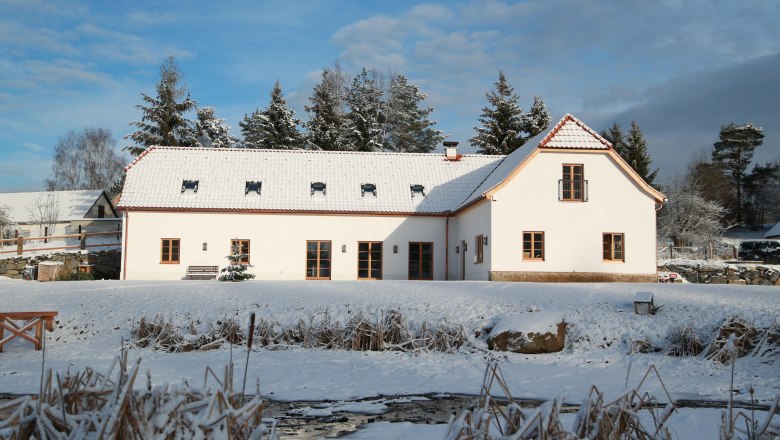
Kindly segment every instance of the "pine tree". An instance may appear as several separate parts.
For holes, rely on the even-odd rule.
[[[305,110],[309,115],[309,121],[305,124],[308,130],[307,141],[307,148],[312,149],[331,151],[343,150],[347,148],[345,137],[343,98],[343,75],[337,65],[335,70],[323,69],[321,82],[314,87],[313,95],[309,99],[311,106],[305,106]]]
[[[190,146],[191,138],[190,134],[192,123],[183,115],[187,112],[196,108],[197,102],[191,99],[185,88],[181,85],[182,75],[177,66],[173,56],[169,56],[163,63],[160,70],[160,80],[156,86],[157,92],[156,97],[141,93],[145,105],[135,106],[142,111],[142,120],[129,123],[139,129],[124,137],[137,144],[123,147],[133,155],[137,156],[153,145],[174,146]]]
[[[420,92],[417,86],[410,84],[403,75],[397,74],[392,77],[390,81],[389,95],[387,107],[387,118],[385,150],[400,152],[418,152],[427,153],[432,151],[445,137],[441,131],[431,128],[437,123],[428,118],[434,107],[420,107],[421,102],[426,99],[426,95]]]
[[[636,121],[632,121],[629,131],[625,138],[625,145],[626,155],[623,156],[626,161],[648,184],[652,185],[659,169],[650,172],[650,165],[652,161],[647,151],[647,143]]]
[[[197,119],[194,127],[190,135],[192,144],[200,147],[227,148],[235,146],[238,140],[229,133],[230,127],[226,125],[223,119],[216,116],[214,108],[208,106],[197,110]]]
[[[756,127],[750,123],[742,125],[731,123],[720,128],[719,141],[715,143],[712,158],[713,162],[721,165],[732,180],[736,189],[737,198],[736,209],[736,222],[742,222],[743,206],[743,191],[745,184],[745,172],[752,159],[756,147],[761,146],[764,136],[762,127]]]
[[[376,79],[370,77],[367,71],[364,67],[360,74],[355,77],[346,95],[346,100],[349,110],[346,116],[346,149],[354,151],[378,151],[383,148],[382,135],[382,124],[384,117],[382,110],[382,91],[377,84]]]
[[[267,108],[261,112],[257,110],[250,116],[245,116],[244,121],[239,124],[244,137],[244,146],[248,148],[289,149],[299,149],[303,147],[303,138],[297,127],[302,122],[294,117],[294,111],[287,108],[287,103],[283,96],[280,83],[277,81],[271,93],[271,99]]]
[[[746,222],[752,229],[757,229],[767,222],[774,222],[780,219],[780,177],[780,160],[773,163],[769,162],[764,165],[757,164],[749,174],[745,176],[745,192],[746,196],[745,209]]]
[[[601,132],[602,137],[603,137],[612,144],[613,149],[624,159],[627,157],[627,150],[625,142],[625,136],[619,123],[615,121],[612,126],[607,130]]]
[[[534,101],[529,112],[522,115],[522,130],[527,134],[524,142],[536,136],[548,128],[551,122],[551,118],[541,97],[539,96],[535,96]]]
[[[254,274],[245,272],[253,265],[243,263],[243,261],[248,261],[249,255],[243,252],[239,243],[235,243],[231,249],[231,254],[226,257],[230,263],[219,271],[223,274],[219,276],[219,281],[242,281],[255,278]]]
[[[518,98],[514,93],[512,88],[508,83],[502,70],[498,80],[495,84],[496,90],[486,94],[489,105],[483,108],[483,112],[479,119],[482,127],[474,127],[478,134],[470,140],[471,145],[477,147],[478,153],[495,155],[508,154],[520,147],[525,142],[522,135],[523,127],[523,109],[517,105]]]

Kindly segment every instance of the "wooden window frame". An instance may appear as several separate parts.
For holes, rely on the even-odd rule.
[[[613,263],[620,263],[625,262],[626,244],[625,237],[625,233],[611,232],[606,232],[602,234],[602,258],[603,262]],[[622,245],[621,254],[621,258],[615,258],[615,249],[614,244],[615,242],[614,237],[616,236],[620,236]],[[609,258],[605,255],[604,248],[607,243],[609,243]],[[609,236],[609,242],[606,240]]]
[[[247,239],[231,239],[229,253],[232,257],[233,253],[233,248],[236,242],[240,244],[238,245],[243,247],[243,243],[246,242],[246,250],[247,258],[240,261],[241,264],[250,264],[250,260],[251,256],[250,254],[251,246],[251,240]]]
[[[408,259],[407,266],[408,270],[407,272],[409,280],[421,280],[430,281],[434,279],[435,270],[435,247],[434,242],[413,242],[408,243],[409,248],[408,251],[411,252],[411,248],[413,244],[420,244],[419,257],[419,262],[420,266],[417,271],[422,275],[422,245],[431,244],[431,268],[430,272],[431,274],[430,278],[412,278],[409,273],[412,269],[411,264],[411,259]],[[406,257],[408,258],[408,252]]]
[[[357,254],[357,280],[383,280],[383,268],[384,246],[382,241],[358,241]],[[368,244],[369,248],[368,253],[369,253],[368,266],[368,277],[361,277],[360,274],[360,244]],[[379,244],[381,248],[379,263],[380,276],[377,278],[371,276],[372,270],[372,262],[374,261],[371,257],[372,250],[370,246],[374,244]]]
[[[480,264],[484,263],[484,234],[480,234],[475,237],[475,250],[474,254],[475,254],[474,264]]]
[[[545,261],[546,254],[545,251],[545,231],[523,231],[521,239],[522,243],[522,257],[523,261],[534,261],[541,262]],[[534,234],[541,234],[541,257],[534,257],[535,250],[537,250],[534,245],[536,242]],[[526,248],[525,246],[526,242],[525,238],[525,234],[531,234],[531,247],[529,251],[530,256],[526,256]]]
[[[306,264],[305,268],[306,280],[332,280],[333,265],[332,267],[333,255],[333,248],[331,240],[306,240],[305,257]],[[320,255],[321,250],[320,247],[320,243],[324,243],[326,242],[330,244],[329,252],[331,256],[328,260],[330,261],[330,276],[324,277],[319,276],[321,269],[320,264],[321,260]],[[316,249],[317,255],[316,261],[317,261],[316,270],[317,276],[311,278],[308,274],[308,261],[310,260],[308,257],[308,249],[309,243],[317,243]]]
[[[586,202],[586,188],[584,176],[584,164],[564,163],[562,166],[561,188],[560,201],[565,202]],[[577,181],[581,182],[580,195],[579,199],[574,197],[575,190],[573,184]],[[564,186],[566,181],[570,182],[571,186],[569,190],[570,195],[569,199],[564,197],[564,191],[566,191]],[[581,167],[581,179],[573,179],[575,166]],[[568,168],[570,179],[565,179],[566,175],[564,168]]]
[[[180,238],[161,238],[160,257],[160,264],[180,264],[181,256],[181,242]],[[178,254],[176,260],[172,260],[173,240],[177,242]],[[168,248],[168,256],[169,260],[165,261],[163,251],[164,247],[164,243],[166,240],[170,241]]]

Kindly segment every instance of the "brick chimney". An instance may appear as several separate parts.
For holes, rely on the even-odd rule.
[[[460,159],[460,155],[457,154],[457,146],[460,142],[450,141],[444,141],[443,144],[445,148],[445,152],[446,160],[452,161],[456,161]]]

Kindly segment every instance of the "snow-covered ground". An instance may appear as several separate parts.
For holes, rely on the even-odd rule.
[[[164,316],[185,329],[192,323],[201,329],[226,317],[236,317],[246,324],[250,313],[289,326],[327,311],[331,319],[344,323],[359,311],[372,318],[390,310],[399,310],[411,325],[445,323],[464,325],[469,341],[457,354],[433,352],[423,353],[336,351],[295,347],[275,350],[257,349],[250,357],[249,378],[259,377],[263,395],[280,400],[351,400],[373,396],[436,393],[478,394],[487,358],[497,357],[514,397],[547,399],[559,396],[577,404],[586,396],[592,383],[610,396],[636,384],[651,364],[657,366],[674,399],[728,400],[731,369],[700,357],[677,358],[660,353],[628,354],[628,339],[647,339],[660,348],[666,346],[669,333],[687,323],[709,338],[727,317],[740,316],[764,328],[780,320],[780,287],[680,284],[561,284],[385,281],[377,282],[261,282],[225,283],[202,281],[140,282],[108,281],[38,283],[0,279],[0,307],[1,311],[58,310],[57,328],[47,336],[46,366],[58,371],[89,366],[101,371],[107,368],[142,317]],[[536,326],[539,311],[563,317],[570,325],[567,346],[562,353],[540,355],[488,352],[483,329],[505,319],[522,324],[524,315]],[[140,356],[154,383],[173,382],[185,379],[194,384],[202,383],[205,366],[221,369],[228,361],[228,346],[216,350],[172,354],[143,349],[130,350],[131,359]],[[15,340],[0,355],[0,393],[35,393],[39,386],[41,352],[33,350],[29,343]],[[763,403],[780,393],[780,362],[752,357],[737,360],[735,382],[739,400],[751,400],[745,391],[752,386]],[[664,305],[655,316],[633,314],[633,299],[637,291],[653,292],[656,305]],[[661,396],[660,386],[653,380],[646,389]],[[243,359],[244,347],[232,351]],[[393,425],[401,435],[406,427]],[[684,420],[696,420],[697,415],[688,415]],[[243,374],[243,362],[235,368]]]

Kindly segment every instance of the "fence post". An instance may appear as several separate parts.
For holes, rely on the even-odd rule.
[[[23,251],[23,237],[17,237],[17,255],[22,255]]]
[[[674,243],[670,244],[670,259],[673,259],[673,252],[674,244],[672,244]]]
[[[86,246],[86,232],[84,231],[83,230],[80,234],[80,248],[81,250],[85,250]]]
[[[116,226],[117,232],[116,237],[118,241],[121,237],[121,224],[117,224],[117,228]]]

